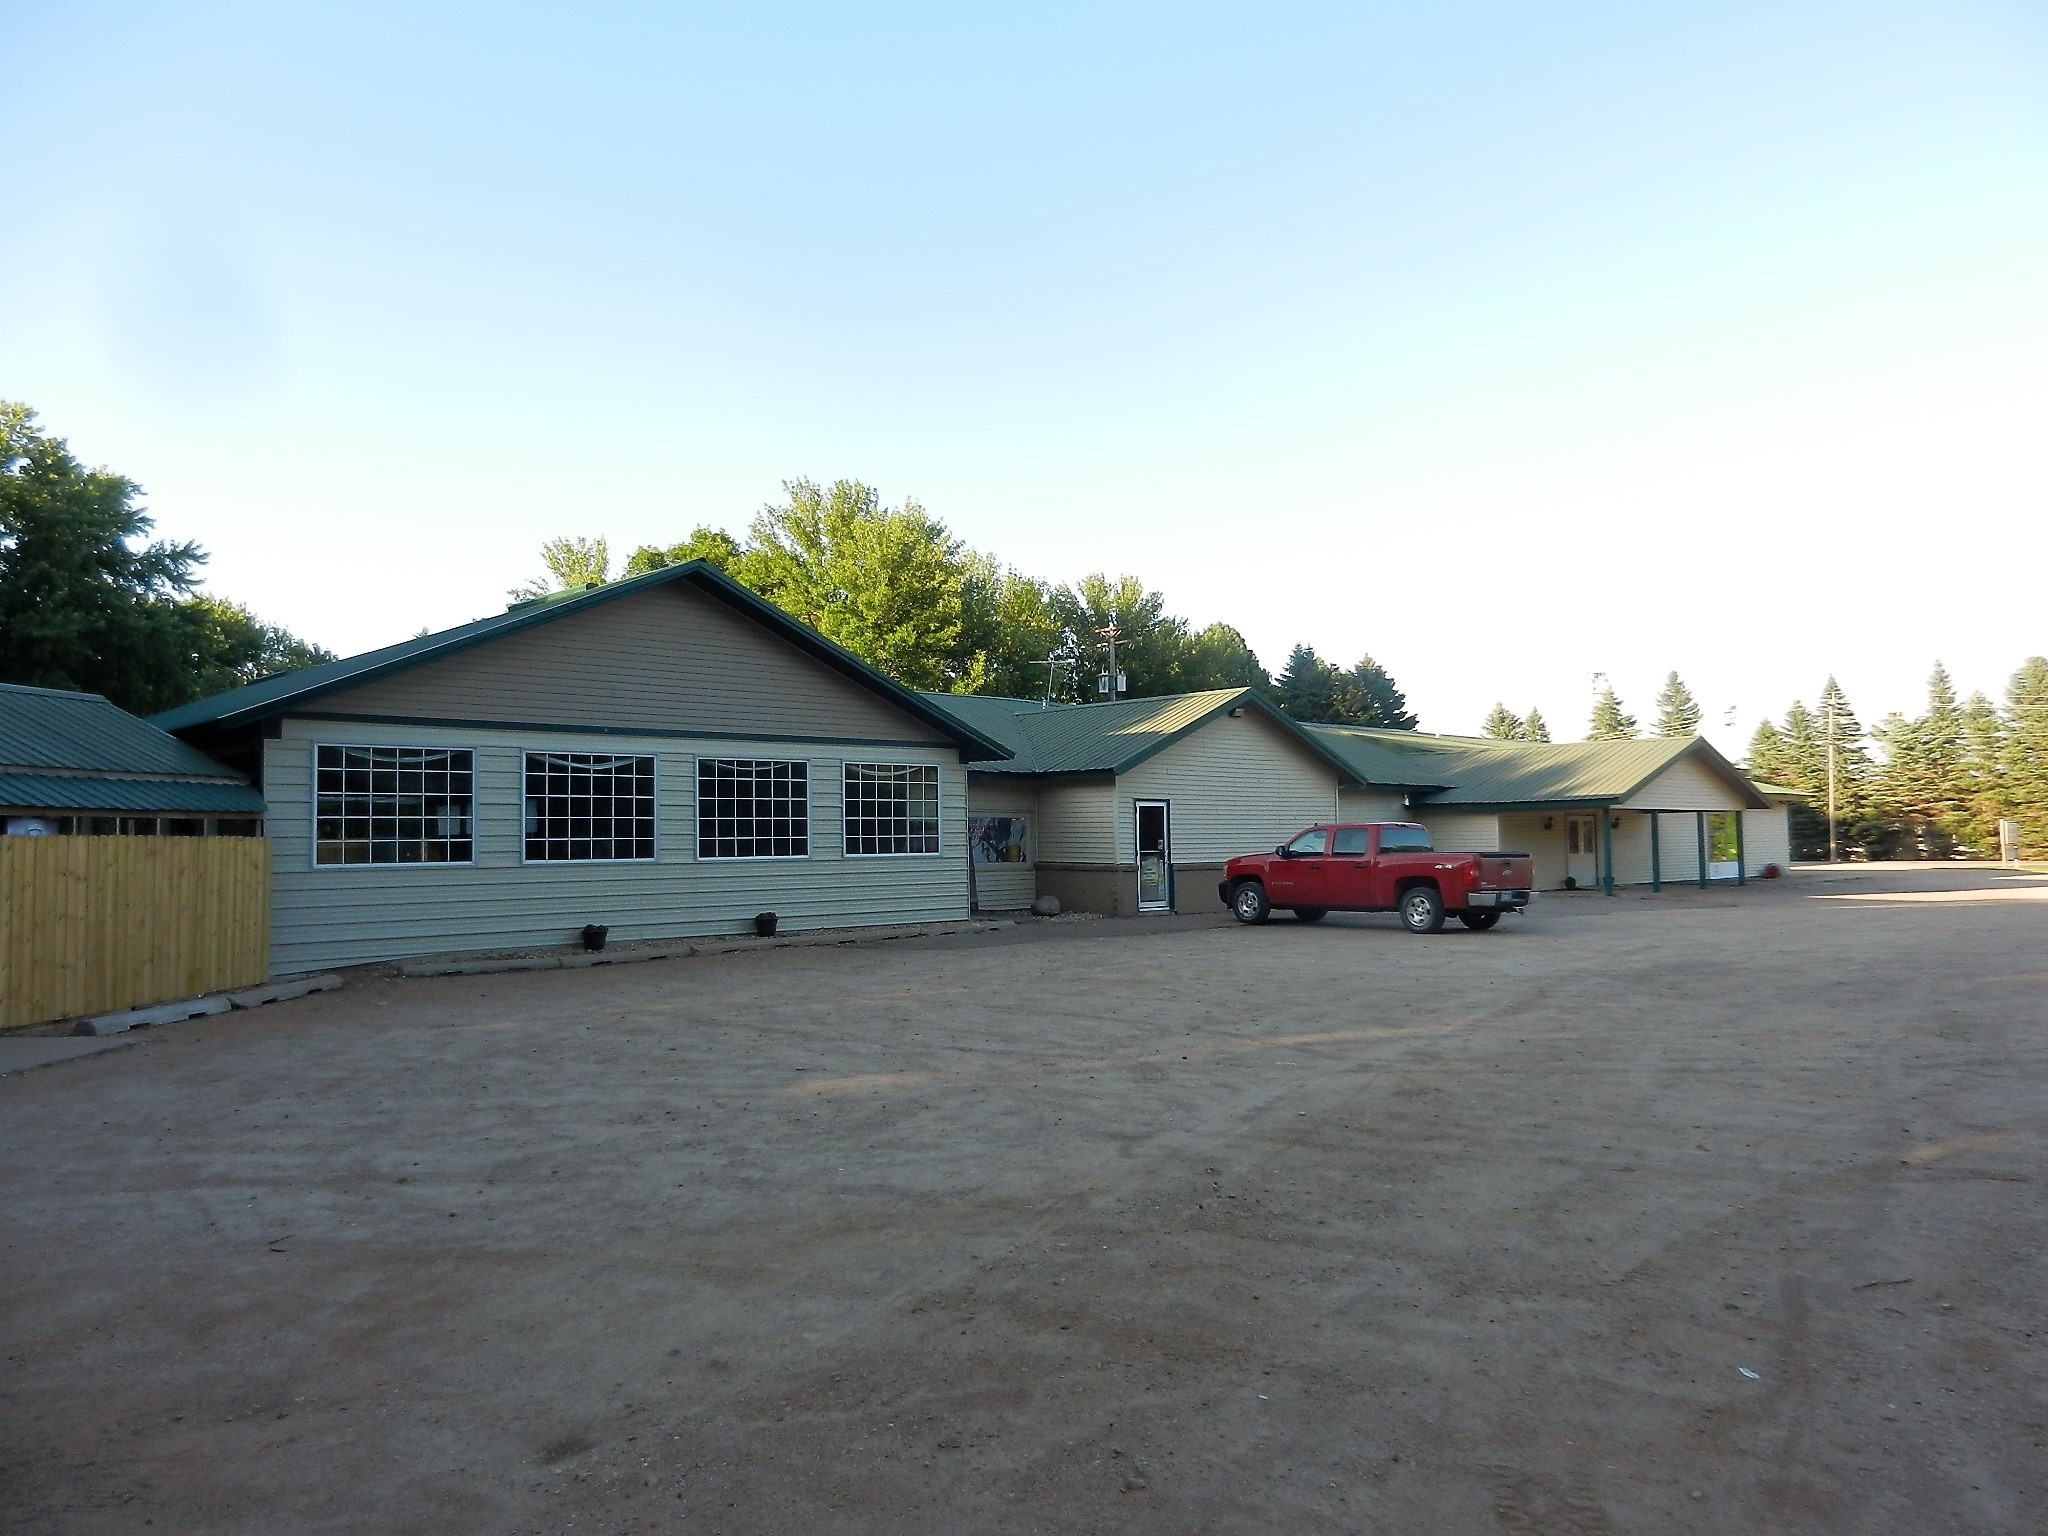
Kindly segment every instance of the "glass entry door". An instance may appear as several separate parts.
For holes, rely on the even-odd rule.
[[[1137,868],[1137,904],[1140,911],[1166,911],[1172,908],[1169,803],[1164,801],[1136,801],[1134,805],[1134,840]]]

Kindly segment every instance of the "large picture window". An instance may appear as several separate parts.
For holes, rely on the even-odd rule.
[[[466,749],[317,745],[316,750],[315,821],[315,860],[325,865],[472,863],[474,753]]]
[[[844,764],[844,853],[853,856],[937,854],[940,850],[939,772],[936,766],[849,763]]]
[[[698,857],[707,859],[807,857],[809,852],[808,764],[800,761],[704,758],[698,763]]]
[[[652,860],[655,856],[655,765],[653,757],[605,754],[529,752],[525,756],[524,842],[527,861],[585,861]]]

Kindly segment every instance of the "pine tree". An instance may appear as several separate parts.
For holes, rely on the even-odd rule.
[[[1878,779],[1883,802],[1889,814],[1896,817],[1913,850],[1927,857],[1947,857],[1965,834],[1965,787],[1962,777],[1962,716],[1949,675],[1938,661],[1929,681],[1928,711],[1915,719],[1892,714],[1875,733],[1886,747],[1886,761]]]
[[[2048,659],[2038,656],[2027,659],[2009,681],[2002,747],[2000,798],[2004,814],[2019,823],[2022,858],[2048,858]]]
[[[1818,809],[1827,814],[1827,767],[1831,742],[1834,768],[1834,817],[1839,848],[1857,847],[1870,858],[1888,857],[1897,852],[1897,827],[1885,817],[1877,789],[1875,768],[1865,743],[1865,731],[1836,679],[1829,675],[1814,713],[1821,764]]]
[[[1522,723],[1521,739],[1525,741],[1547,743],[1551,741],[1550,731],[1539,710],[1532,706]]]
[[[1623,710],[1612,686],[1608,684],[1603,686],[1595,701],[1589,725],[1587,739],[1593,741],[1635,739],[1639,733],[1637,721]]]
[[[1482,729],[1485,736],[1500,740],[1522,740],[1525,726],[1523,719],[1507,709],[1503,702],[1497,702],[1484,720]]]
[[[1419,722],[1408,710],[1405,695],[1384,668],[1369,656],[1364,656],[1347,672],[1338,674],[1335,680],[1334,718],[1337,722],[1397,730],[1415,730]]]
[[[2005,747],[2005,724],[1993,702],[1980,691],[1973,693],[1960,710],[1961,742],[1959,761],[1964,841],[1971,850],[1985,857],[1997,856],[1997,821],[2004,812],[2002,769]]]
[[[1656,726],[1656,735],[1665,738],[1696,736],[1701,717],[1701,708],[1674,669],[1669,673],[1665,684],[1657,699],[1659,714]]]
[[[1285,712],[1296,720],[1315,722],[1330,722],[1335,712],[1337,677],[1335,668],[1319,656],[1310,645],[1298,644],[1291,651],[1275,686],[1277,701]]]
[[[1759,724],[1751,739],[1748,756],[1743,766],[1747,776],[1756,781],[1780,787],[1790,787],[1787,759],[1789,755],[1785,736],[1774,723],[1767,720]]]

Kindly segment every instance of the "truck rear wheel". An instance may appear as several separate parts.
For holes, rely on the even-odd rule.
[[[1419,934],[1432,934],[1440,931],[1444,923],[1445,914],[1441,896],[1433,886],[1417,885],[1404,892],[1400,898],[1398,910],[1404,926],[1411,932]]]
[[[1244,881],[1232,892],[1231,907],[1233,915],[1239,922],[1247,924],[1260,924],[1267,921],[1271,910],[1270,904],[1262,885],[1255,881]]]
[[[1479,931],[1489,930],[1496,926],[1500,920],[1501,915],[1500,911],[1473,910],[1459,913],[1460,921],[1468,928]]]

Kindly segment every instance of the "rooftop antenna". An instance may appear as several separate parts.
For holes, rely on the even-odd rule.
[[[1048,678],[1045,695],[1041,702],[1041,709],[1049,708],[1052,694],[1055,685],[1057,669],[1066,658],[1058,655],[1054,655],[1032,664],[1043,664],[1048,666]]]

